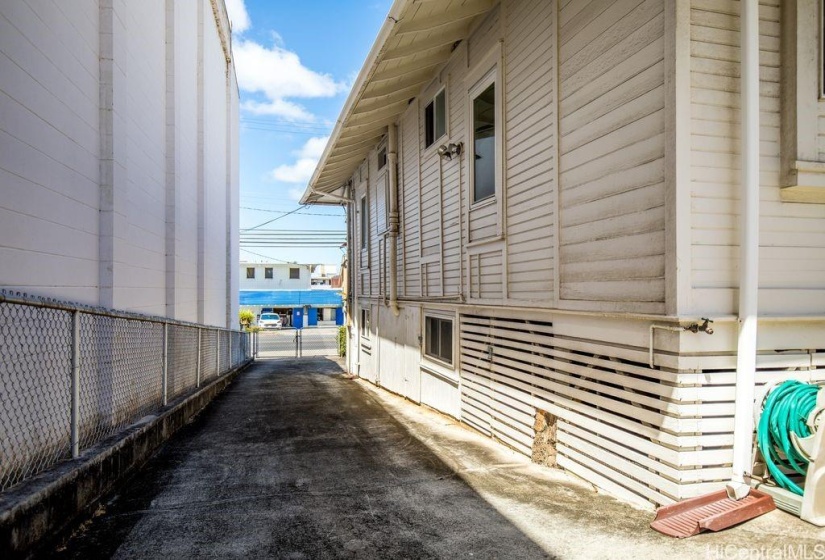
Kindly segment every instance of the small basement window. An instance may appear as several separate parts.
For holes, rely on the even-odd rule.
[[[292,279],[300,279],[300,268],[290,268],[289,271],[289,278]]]
[[[370,334],[370,313],[369,309],[361,308],[361,321],[360,328],[361,336],[368,339]]]
[[[443,88],[425,108],[425,147],[431,146],[440,138],[446,134],[446,95]]]
[[[246,278],[249,279],[254,279],[255,277],[255,268],[253,267],[247,267],[246,270]]]
[[[273,274],[273,268],[271,267],[266,267],[265,270],[265,279],[273,279],[274,275]]]
[[[453,320],[427,316],[425,320],[425,355],[436,359],[446,363],[452,365],[453,361]]]

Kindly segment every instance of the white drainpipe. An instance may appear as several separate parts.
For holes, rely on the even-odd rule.
[[[388,145],[387,154],[389,169],[389,238],[390,244],[389,251],[390,307],[396,317],[400,315],[400,310],[398,305],[397,252],[397,241],[399,233],[398,188],[398,167],[397,163],[398,137],[396,124],[391,124],[388,128]]]
[[[739,300],[739,328],[738,339],[732,477],[727,486],[728,496],[734,499],[740,499],[748,495],[750,488],[746,476],[752,469],[753,408],[754,402],[758,306],[759,222],[759,29],[758,0],[740,0],[741,77],[741,154],[742,168]]]

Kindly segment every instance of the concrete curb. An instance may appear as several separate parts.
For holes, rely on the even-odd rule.
[[[148,460],[158,448],[225,389],[239,374],[251,364],[250,360],[210,383],[157,416],[152,416],[118,435],[119,440],[104,442],[88,450],[80,456],[38,476],[0,497],[0,557],[5,559],[29,557],[50,544],[81,515],[91,513],[100,499],[113,489],[125,476]]]

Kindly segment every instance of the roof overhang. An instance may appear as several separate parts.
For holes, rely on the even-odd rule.
[[[395,122],[406,110],[409,104],[433,78],[450,57],[457,42],[466,39],[476,22],[490,11],[500,0],[395,0],[372,48],[350,92],[324,151],[300,202],[302,203],[339,204],[346,201],[346,185],[354,172],[372,148],[386,132],[387,126]]]

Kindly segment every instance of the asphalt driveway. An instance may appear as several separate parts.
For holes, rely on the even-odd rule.
[[[66,558],[116,557],[121,558],[485,558],[546,558],[551,557],[476,493],[460,476],[403,427],[370,393],[344,375],[335,361],[320,359],[263,361],[255,364],[189,426],[177,434],[162,450],[54,554]]]

